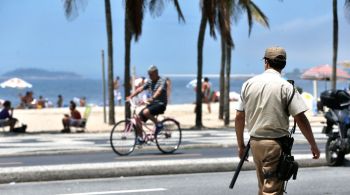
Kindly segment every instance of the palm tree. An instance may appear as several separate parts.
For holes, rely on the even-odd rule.
[[[219,109],[219,119],[223,119],[224,115],[224,111],[229,112],[224,106],[226,101],[229,101],[229,97],[230,96],[226,97],[226,89],[224,88],[229,88],[229,84],[225,84],[230,81],[225,76],[225,72],[229,74],[230,74],[230,67],[227,66],[228,59],[228,55],[230,55],[231,50],[234,46],[233,41],[231,35],[231,21],[230,17],[233,9],[233,6],[235,6],[234,1],[222,1],[224,2],[219,1],[218,17],[217,17],[219,21],[217,22],[219,25],[217,29],[222,33],[220,33],[221,37],[221,55],[220,78],[220,86]]]
[[[215,22],[217,1],[215,0],[202,0],[200,1],[201,13],[201,19],[197,43],[197,73],[196,102],[195,111],[196,115],[195,122],[195,127],[199,129],[203,128],[202,119],[202,85],[203,65],[203,50],[205,34],[207,22],[209,23],[210,30],[210,34],[215,40],[216,38],[215,29]]]
[[[265,27],[269,27],[268,20],[268,19],[265,15],[260,9],[253,1],[249,0],[240,0],[237,2],[232,1],[226,5],[229,9],[231,17],[236,18],[242,13],[242,11],[247,13],[248,21],[249,32],[248,35],[250,36],[252,28],[253,22],[254,20],[260,24]],[[224,95],[224,125],[229,125],[230,113],[230,103],[229,99],[230,85],[231,56],[231,52],[233,48],[233,43],[231,44],[227,44],[226,42],[226,53],[225,51],[226,57],[226,63],[224,63],[226,67],[225,85],[224,90],[225,88]],[[232,28],[231,27],[230,17],[228,16],[226,19],[226,25],[229,25],[228,29]],[[229,37],[226,34],[225,37]]]
[[[206,11],[203,5],[202,7],[202,13],[200,25],[198,38],[197,45],[197,74],[196,103],[195,109],[196,115],[195,123],[195,127],[201,129],[203,125],[202,124],[202,75],[203,69],[202,71],[203,65],[203,49],[206,26],[207,20]]]
[[[332,67],[332,89],[335,90],[336,88],[336,79],[337,77],[336,73],[337,63],[338,45],[338,23],[337,4],[337,0],[333,0],[333,50]],[[346,10],[348,14],[350,10],[350,0],[345,0],[345,4],[344,6],[345,8],[345,12]]]
[[[148,6],[150,13],[154,16],[160,16],[164,8],[164,0],[150,0],[149,2],[145,0],[126,0],[125,5],[125,65],[124,69],[125,89],[125,97],[129,96],[131,88],[130,83],[130,66],[131,42],[133,38],[137,42],[142,32],[142,25],[144,12],[146,7]],[[181,10],[178,0],[172,0],[178,14],[179,21],[185,21],[184,17]],[[130,105],[127,101],[125,108],[125,118],[130,118],[131,114]]]
[[[228,125],[229,121],[229,92],[230,86],[231,52],[234,45],[231,35],[231,17],[236,17],[243,11],[247,12],[249,28],[249,36],[253,23],[253,19],[260,23],[264,26],[268,26],[267,18],[253,2],[249,0],[201,0],[201,7],[202,15],[198,40],[197,50],[198,54],[197,61],[197,81],[196,114],[196,128],[202,128],[202,111],[201,106],[202,102],[201,93],[201,86],[203,64],[202,60],[202,56],[206,23],[208,21],[210,28],[210,34],[214,39],[216,38],[215,31],[215,25],[220,32],[221,38],[221,49],[222,53],[221,58],[220,83],[220,93],[219,118],[222,119],[225,112],[225,125]],[[224,76],[226,71],[226,77]]]
[[[221,33],[222,41],[231,46],[232,42],[229,26],[231,25],[227,25],[226,20],[228,11],[227,8],[227,4],[231,1],[217,0],[202,0],[200,6],[201,4],[201,15],[202,13],[197,45],[197,78],[196,101],[196,107],[195,113],[196,111],[195,127],[199,129],[203,128],[202,119],[202,83],[203,61],[203,49],[206,27],[207,21],[210,28],[210,35],[216,40],[215,25],[218,25],[218,29],[219,29]],[[222,52],[222,58],[226,55]]]
[[[113,84],[113,41],[112,24],[111,11],[111,7],[110,0],[105,0],[105,4],[106,24],[107,33],[108,51],[108,77],[109,109],[109,124],[114,124],[115,122],[114,97],[113,89],[114,91]],[[78,6],[85,7],[86,4],[84,0],[65,0],[64,2],[64,6],[65,12],[67,19],[74,19],[78,14]]]
[[[219,83],[220,90],[219,103],[219,119],[223,119],[224,111],[224,95],[221,95],[225,93],[225,72],[226,54],[226,44],[224,41],[223,36],[221,36],[221,59]]]
[[[109,111],[109,124],[115,124],[115,111],[114,96],[113,89],[114,91],[113,78],[114,80],[113,71],[113,66],[114,68],[113,61],[113,42],[112,23],[111,8],[110,4],[110,0],[105,0],[105,8],[106,20],[106,24],[108,48],[108,56],[108,83]]]

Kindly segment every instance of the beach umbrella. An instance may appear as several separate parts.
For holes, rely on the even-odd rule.
[[[194,79],[190,81],[186,86],[186,88],[195,88],[197,85],[197,79]],[[211,82],[209,82],[210,86],[212,86]],[[202,84],[204,81],[204,79],[202,79]]]
[[[197,79],[194,79],[190,81],[186,86],[188,88],[192,88],[196,87],[197,83]],[[203,82],[203,79],[202,80]]]
[[[321,65],[313,67],[307,70],[303,73],[301,77],[302,79],[311,80],[330,80],[332,75],[332,66],[331,66],[327,64],[325,65]],[[337,79],[340,79],[345,80],[350,79],[350,75],[344,70],[339,68],[337,68]]]
[[[5,81],[0,84],[1,87],[4,88],[8,87],[11,88],[21,88],[19,89],[28,88],[32,88],[32,84],[29,83],[19,78],[12,78],[10,79]]]
[[[309,80],[313,80],[313,87],[314,91],[313,91],[315,99],[316,101],[317,99],[317,81],[322,80],[327,81],[331,80],[332,74],[332,66],[327,64],[325,65],[321,65],[313,67],[305,71],[301,76],[302,79]],[[344,70],[340,68],[337,68],[337,80],[345,80],[350,79],[350,75]]]

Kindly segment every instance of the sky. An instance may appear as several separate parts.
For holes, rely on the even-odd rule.
[[[53,71],[69,71],[78,73],[87,78],[101,78],[101,49],[107,50],[107,38],[105,22],[104,0],[86,0],[87,6],[79,11],[79,15],[73,20],[67,20],[64,14],[63,0],[0,0],[0,74],[19,68],[41,68]],[[291,71],[296,68],[303,70],[321,64],[332,64],[332,1],[320,0],[256,0],[254,1],[269,18],[270,28],[266,29],[255,22],[250,36],[248,36],[248,28],[245,12],[232,26],[232,34],[235,45],[232,55],[231,74],[242,74],[259,73],[263,71],[263,63],[262,59],[265,48],[276,45],[284,47],[287,52],[287,65],[285,71]],[[200,19],[199,0],[179,0],[186,22],[179,23],[173,4],[167,3],[161,17],[152,17],[148,10],[145,15],[142,34],[138,42],[132,42],[131,51],[131,65],[135,67],[137,75],[145,75],[146,71],[151,64],[157,65],[161,74],[197,74],[197,41]],[[122,0],[111,0],[112,6],[113,37],[114,47],[114,74],[123,77],[124,63],[124,9]],[[220,66],[220,40],[211,38],[207,29],[204,46],[203,74],[219,74]],[[344,18],[344,0],[338,0],[339,36],[338,61],[350,60],[350,22]]]

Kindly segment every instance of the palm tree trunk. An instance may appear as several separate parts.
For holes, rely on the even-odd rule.
[[[336,74],[337,62],[338,44],[338,24],[337,7],[337,0],[333,0],[333,56],[332,63],[333,67],[332,72],[332,89],[335,90],[336,88]]]
[[[196,115],[196,119],[195,123],[196,128],[197,128],[201,129],[203,125],[202,124],[202,82],[203,62],[203,49],[205,34],[206,28],[206,24],[207,20],[205,16],[204,9],[202,11],[202,15],[199,32],[197,46],[197,80],[196,99],[196,110],[195,108]]]
[[[125,96],[125,100],[130,94],[130,88],[131,90],[130,81],[130,63],[131,39],[131,33],[129,27],[129,21],[127,15],[127,8],[125,11],[125,57],[124,76],[124,85],[125,93],[124,91]],[[125,104],[125,119],[130,118],[131,116],[130,104],[131,103],[127,102]]]
[[[224,111],[224,116],[225,114],[224,121],[224,125],[227,126],[229,125],[230,121],[230,100],[229,96],[230,88],[230,82],[231,64],[231,48],[230,46],[225,44],[226,46],[226,73],[225,86],[225,90]]]
[[[225,85],[225,71],[226,53],[226,47],[225,41],[222,35],[221,37],[221,59],[220,76],[220,88],[219,105],[219,119],[223,119],[224,113],[224,103]]]
[[[113,41],[112,24],[111,9],[110,0],[105,0],[105,4],[106,24],[107,33],[108,45],[108,82],[109,102],[109,124],[115,124],[115,115],[114,98],[114,94],[113,89],[114,91],[113,80],[114,76],[113,75]]]

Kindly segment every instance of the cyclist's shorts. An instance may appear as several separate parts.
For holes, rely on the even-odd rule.
[[[142,121],[145,122],[148,120],[143,114],[143,111],[146,109],[148,109],[153,116],[156,115],[163,114],[166,109],[166,105],[162,103],[156,102],[154,103],[152,103],[148,105],[140,111],[139,115]]]

